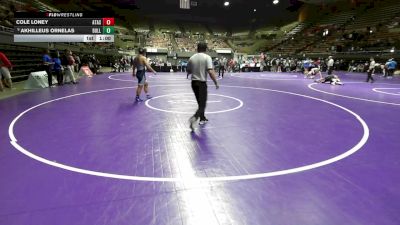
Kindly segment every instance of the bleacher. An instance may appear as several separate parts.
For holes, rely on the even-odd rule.
[[[172,48],[172,43],[171,39],[170,34],[165,33],[153,32],[155,33],[150,33],[149,36],[146,41],[146,45],[147,47],[158,48]]]
[[[352,31],[353,30],[364,30],[368,27],[373,27],[379,24],[384,24],[386,23],[400,13],[400,2],[398,1],[394,1],[389,5],[379,7],[375,7],[371,9],[369,9],[365,11],[358,16],[356,18],[353,23],[346,27],[346,30]]]
[[[320,20],[312,24],[309,22],[304,22],[300,23],[291,30],[285,37],[282,42],[272,48],[272,52],[276,53],[285,54],[291,54],[309,50],[312,46],[321,44],[324,41],[320,40],[322,36],[322,32],[326,29],[330,30],[330,32],[341,27],[345,24],[349,22],[354,16],[354,11],[345,11],[334,15],[330,14],[324,17]]]
[[[252,52],[257,51],[267,51],[281,45],[284,42],[288,40],[292,37],[303,31],[309,24],[305,22],[293,22],[281,27],[261,27],[252,32],[244,31],[246,32],[239,32],[233,33],[231,38],[228,41],[234,48],[240,51],[248,51]]]
[[[356,12],[352,10],[348,10],[350,11],[345,11],[334,14],[331,14],[324,17],[319,23],[321,26],[332,25],[341,26],[348,22],[352,20],[356,14]]]
[[[220,25],[208,25],[209,33],[219,35],[225,34],[227,33],[227,29],[224,27]]]
[[[292,36],[301,31],[305,28],[307,24],[303,22],[295,22],[288,24],[280,28],[280,30],[288,36]]]
[[[394,42],[395,39],[399,40],[400,34],[399,32],[392,32],[383,24],[390,24],[392,21],[400,11],[400,3],[393,2],[391,5],[382,7],[363,10],[354,16],[342,29],[332,30],[330,35],[306,49],[305,52],[318,52],[331,51],[335,52],[339,50],[334,47],[338,46],[342,46],[344,51],[374,51],[387,50],[387,46],[385,46],[384,42]],[[360,40],[354,41],[343,38],[343,36],[355,32],[365,37]],[[368,33],[367,27],[370,27],[371,33]],[[340,17],[345,17],[344,15],[340,15]],[[338,19],[341,19],[338,15]],[[335,20],[333,20],[332,24]]]
[[[173,33],[179,30],[179,28],[176,24],[172,23],[158,23],[154,25],[156,32],[160,32],[162,33],[164,32],[169,33]]]
[[[206,40],[207,40],[208,46],[208,48],[212,50],[219,49],[225,49],[230,48],[228,44],[221,38],[217,37],[208,36]]]
[[[0,5],[0,22],[1,30],[6,32],[7,28],[12,28],[13,26],[13,24],[14,12],[17,8],[14,2],[6,0],[7,1],[2,1]]]
[[[4,44],[0,44],[0,49],[8,58],[14,66],[14,67],[11,73],[13,79],[19,79],[27,77],[32,71],[37,71],[42,62],[42,53],[41,55],[43,49],[34,47],[20,46],[16,45]]]
[[[0,25],[0,32],[3,32],[12,34],[14,31],[12,28],[5,26]]]
[[[287,52],[292,52],[296,47],[290,44],[288,45],[293,40],[295,40],[293,38],[304,32],[304,30],[308,28],[310,24],[307,22],[293,22],[279,28],[277,32],[276,31],[276,36],[264,46],[264,48],[269,49],[276,49],[280,51]],[[300,44],[297,39],[293,44]],[[279,46],[284,46],[284,49],[283,49]],[[282,44],[285,43],[285,45]]]
[[[399,40],[399,32],[395,32],[385,29],[385,24],[389,24],[400,14],[400,2],[393,1],[388,5],[381,5],[371,8],[366,8],[358,9],[358,11],[350,10],[334,14],[329,14],[311,26],[296,35],[293,36],[272,48],[271,53],[288,54],[318,52],[333,52],[351,49],[354,50],[370,50],[371,46],[375,50],[382,50],[387,49],[387,45],[378,42],[393,42],[396,46],[396,40]],[[352,32],[357,32],[361,35],[366,36],[361,40],[353,41],[343,37]],[[330,33],[324,37],[322,33],[326,30]],[[367,27],[370,27],[371,33],[367,32]],[[336,49],[338,45],[341,49]]]
[[[197,40],[196,40],[192,38],[181,36],[183,37],[175,37],[176,43],[177,43],[178,51],[187,52],[192,52],[196,51],[196,48]]]
[[[53,7],[48,4],[45,3],[41,1],[36,0],[32,0],[31,2],[32,6],[38,9],[39,11],[44,12],[59,12],[59,10],[57,8]]]
[[[209,33],[206,28],[202,23],[190,23],[186,22],[184,23],[183,24],[184,28],[186,32],[187,33],[196,34],[207,34]]]

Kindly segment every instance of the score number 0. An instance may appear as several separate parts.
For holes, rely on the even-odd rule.
[[[103,18],[103,26],[113,26],[115,22],[114,19],[115,18]]]

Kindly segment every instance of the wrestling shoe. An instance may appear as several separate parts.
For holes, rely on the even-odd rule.
[[[141,98],[137,96],[135,99],[136,102],[142,102],[143,100]]]
[[[199,125],[205,125],[208,121],[208,119],[206,118],[202,120],[200,120]]]
[[[194,116],[192,116],[189,120],[190,124],[190,128],[192,132],[195,130],[196,123],[198,119]]]

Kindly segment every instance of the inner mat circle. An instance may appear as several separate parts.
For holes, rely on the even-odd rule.
[[[181,114],[193,114],[197,108],[197,102],[193,93],[178,93],[176,94],[169,94],[157,96],[150,99],[145,102],[146,106],[154,110],[170,113]],[[206,114],[214,114],[227,112],[237,110],[243,106],[243,101],[237,98],[230,96],[218,94],[208,94]]]

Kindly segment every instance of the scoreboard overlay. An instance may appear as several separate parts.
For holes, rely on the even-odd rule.
[[[114,26],[115,22],[113,17],[99,17],[98,13],[84,12],[41,12],[37,13],[17,12],[15,14],[14,29],[14,42],[114,42]]]

